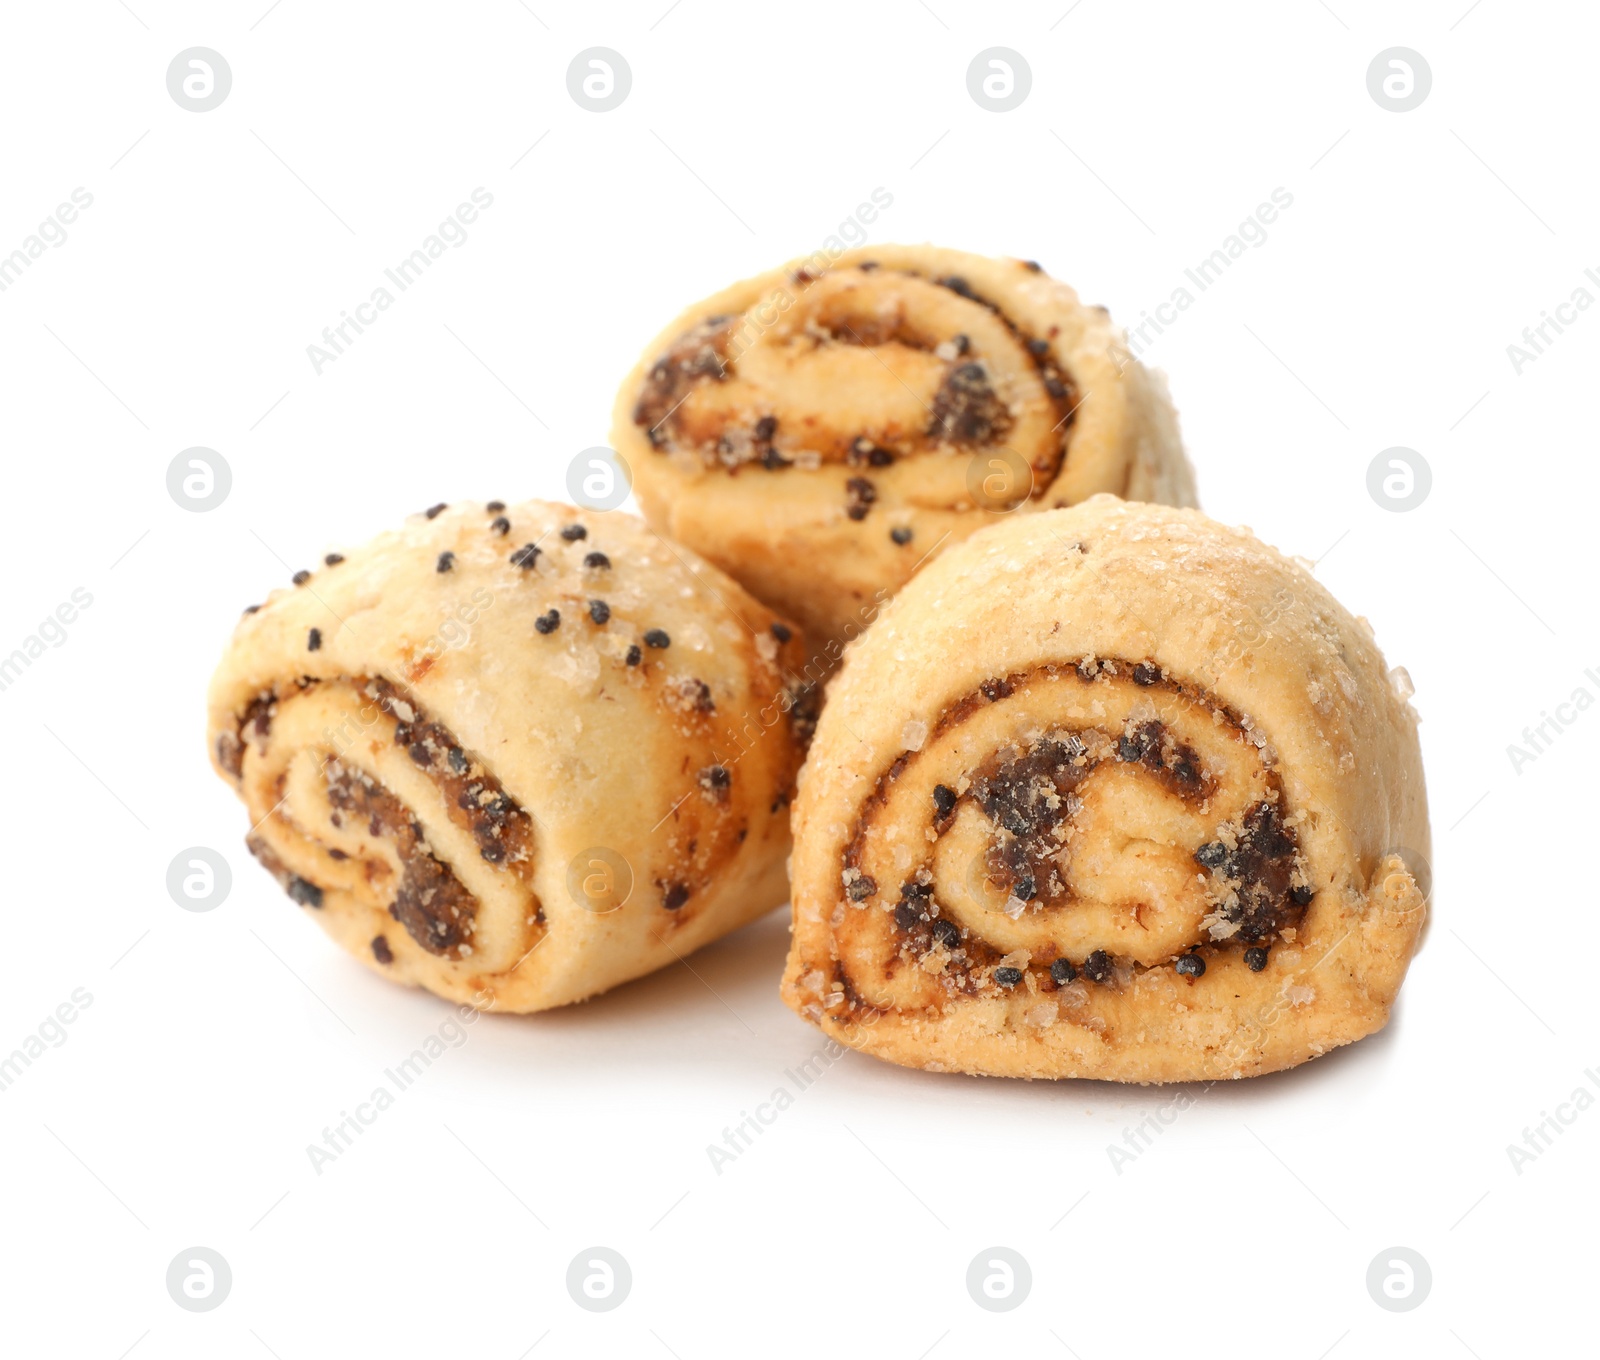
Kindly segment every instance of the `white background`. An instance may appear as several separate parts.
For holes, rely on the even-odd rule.
[[[537,1356],[932,1355],[1525,1356],[1591,1348],[1598,1111],[1586,1111],[1520,1174],[1505,1150],[1596,1072],[1594,885],[1587,875],[1600,712],[1589,710],[1520,773],[1506,747],[1600,669],[1593,600],[1597,312],[1586,313],[1519,376],[1505,348],[1600,268],[1593,158],[1595,13],[1581,4],[1265,0],[1257,4],[720,3],[343,5],[92,0],[4,7],[0,254],[15,249],[79,185],[95,202],[0,299],[0,394],[7,516],[0,655],[81,586],[94,603],[0,698],[8,843],[0,1055],[81,987],[94,1002],[1,1098],[4,1350],[20,1356]],[[1208,1092],[1120,1174],[1106,1151],[1171,1091],[934,1077],[847,1055],[718,1175],[705,1150],[822,1045],[775,995],[787,935],[781,912],[670,970],[559,1014],[483,1020],[320,1176],[305,1151],[449,1014],[348,962],[243,852],[244,813],[204,759],[203,689],[240,608],[301,567],[438,499],[561,496],[568,459],[605,439],[613,390],[645,342],[684,305],[734,279],[817,248],[876,186],[894,195],[871,237],[1034,257],[1126,324],[1160,301],[1279,185],[1294,206],[1147,354],[1169,374],[1207,509],[1306,559],[1416,681],[1434,819],[1435,923],[1388,1032],[1292,1073]],[[469,236],[319,377],[305,351],[479,185],[495,196]],[[179,911],[164,888],[168,862],[190,845],[217,847],[235,869],[231,896],[208,915]],[[568,1261],[596,1243],[628,1258],[633,1292],[613,1313],[582,1312],[564,1287]],[[166,465],[192,444],[221,451],[235,480],[219,510],[187,514],[165,492]],[[969,1261],[996,1244],[1028,1259],[1033,1294],[1009,1314],[979,1310],[963,1285]],[[232,1295],[206,1315],[179,1310],[164,1287],[169,1260],[201,1244],[231,1263]],[[200,44],[228,58],[234,87],[214,112],[180,110],[164,85],[172,56]],[[1367,495],[1366,466],[1394,444],[1420,451],[1435,481],[1420,509],[1391,514]],[[614,113],[587,112],[566,91],[568,61],[596,44],[626,56],[634,87]],[[965,88],[972,56],[997,44],[1025,55],[1034,88],[1015,112],[984,111]],[[1427,101],[1398,115],[1368,97],[1367,64],[1395,44],[1420,50],[1434,72]],[[1379,1309],[1364,1284],[1370,1260],[1399,1244],[1431,1263],[1432,1295],[1404,1315]]]

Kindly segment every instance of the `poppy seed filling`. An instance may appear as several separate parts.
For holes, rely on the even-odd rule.
[[[366,837],[386,842],[401,871],[395,883],[387,854],[358,854],[368,882],[382,890],[392,887],[388,911],[418,945],[435,956],[459,960],[471,955],[479,903],[448,864],[431,852],[425,829],[399,797],[370,773],[330,754],[322,762],[323,781],[334,827],[363,830]],[[324,683],[353,687],[375,713],[393,720],[393,741],[438,787],[447,817],[472,837],[484,862],[526,881],[533,862],[533,832],[531,819],[443,725],[430,719],[412,702],[381,678],[302,683],[301,692]],[[299,905],[322,908],[327,888],[289,871],[260,834],[251,834],[246,845]],[[261,696],[242,714],[226,767],[238,778],[247,739],[264,745],[270,740],[276,696]],[[336,861],[351,861],[350,853],[328,850]]]
[[[995,750],[955,786],[935,783],[926,819],[933,839],[948,835],[965,804],[973,805],[990,829],[982,868],[989,885],[1007,893],[1008,914],[1071,908],[1076,896],[1060,869],[1072,819],[1080,809],[1079,788],[1101,764],[1136,765],[1167,794],[1201,815],[1218,788],[1198,752],[1160,718],[1131,717],[1111,730],[1055,728]],[[1267,968],[1271,943],[1292,937],[1314,895],[1279,781],[1265,755],[1262,759],[1263,794],[1191,852],[1211,905],[1198,938],[1164,966],[1193,985],[1202,985],[1217,953],[1238,951],[1252,973]],[[905,881],[890,916],[902,959],[918,964],[935,950],[937,969],[958,992],[1013,989],[1029,971],[1044,993],[1082,980],[1113,986],[1153,966],[1119,959],[1105,949],[1091,949],[1080,959],[1066,958],[1048,946],[1019,969],[1005,950],[950,920],[937,898],[931,869],[926,864]],[[1074,679],[1087,687],[1120,675],[1142,690],[1166,690],[1204,704],[1214,720],[1233,726],[1244,750],[1259,751],[1240,719],[1217,701],[1166,676],[1155,663],[1089,659],[1072,668],[1045,667],[1053,680]],[[918,753],[906,752],[896,760],[867,801],[844,854],[843,897],[858,907],[876,895],[879,886],[860,866],[872,822]],[[1012,696],[1030,676],[998,677],[949,707],[934,726],[937,733],[958,725],[985,707]]]
[[[958,277],[926,278],[910,268],[885,269],[866,263],[820,275],[803,270],[791,280],[805,290],[824,279],[860,278],[861,283],[844,303],[837,292],[814,303],[803,292],[799,300],[804,325],[794,319],[778,340],[762,332],[751,338],[751,324],[743,314],[709,315],[675,339],[646,371],[631,416],[656,453],[686,452],[733,475],[750,466],[776,472],[835,464],[888,469],[902,458],[941,451],[972,450],[1000,445],[1017,425],[1017,413],[1006,397],[1013,384],[978,356],[966,331],[932,334],[909,314],[908,293],[924,300],[931,287],[944,288],[999,319],[1016,343],[1013,362],[1031,372],[1056,411],[1050,449],[1033,450],[1029,461],[1051,481],[1065,456],[1077,404],[1073,382],[1058,362],[1051,339],[1027,335],[1005,311]],[[720,398],[700,411],[690,399],[700,388],[740,387],[742,358],[755,344],[778,344],[799,357],[826,346],[873,348],[891,345],[933,356],[944,368],[927,404],[927,421],[921,428],[834,432],[815,429],[812,421],[794,421],[792,430],[763,406],[771,403],[758,386],[749,397]],[[877,492],[859,477],[846,484],[846,515],[852,521],[866,520]]]

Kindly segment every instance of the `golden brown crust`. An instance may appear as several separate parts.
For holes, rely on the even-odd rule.
[[[486,1009],[532,1011],[582,998],[666,964],[783,901],[788,802],[801,751],[784,671],[802,656],[800,638],[720,572],[659,538],[631,516],[534,502],[437,508],[315,572],[241,620],[210,687],[209,743],[214,764],[250,809],[252,851],[348,951],[383,974]]]
[[[740,283],[687,310],[652,343],[618,394],[612,432],[647,520],[732,573],[757,596],[800,621],[819,646],[853,638],[925,561],[992,521],[998,506],[1038,512],[1101,493],[1192,506],[1196,492],[1164,381],[1134,359],[1103,309],[1082,305],[1072,289],[1019,260],[993,259],[933,247],[879,246],[847,251],[825,274],[796,263]]]
[[[800,780],[793,865],[794,940],[782,990],[787,1003],[842,1043],[909,1066],[990,1074],[1159,1082],[1252,1075],[1294,1065],[1383,1026],[1426,918],[1425,901],[1407,865],[1428,851],[1426,796],[1408,685],[1388,672],[1365,623],[1349,616],[1308,573],[1250,536],[1191,511],[1129,504],[1101,495],[1071,509],[1010,519],[973,537],[924,570],[845,657]]]

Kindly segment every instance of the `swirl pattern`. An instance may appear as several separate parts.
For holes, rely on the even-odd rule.
[[[919,751],[896,758],[852,829],[839,878],[846,901],[868,909],[846,913],[839,923],[839,987],[870,1005],[926,1005],[945,993],[970,994],[1022,985],[1046,997],[1080,977],[1105,982],[1118,970],[1177,967],[1196,977],[1219,954],[1294,938],[1295,926],[1313,895],[1278,778],[1236,717],[1161,675],[1154,663],[1093,659],[992,681],[946,710]],[[919,856],[914,833],[921,807],[925,853]]]
[[[1127,352],[1106,316],[1028,262],[893,246],[850,251],[829,268],[797,265],[740,284],[690,310],[655,342],[619,394],[613,439],[630,464],[645,516],[745,581],[757,595],[801,620],[820,639],[851,637],[930,555],[981,527],[994,513],[1068,505],[1097,492],[1191,504],[1194,489],[1165,390]]]
[[[246,844],[295,901],[320,911],[329,892],[344,892],[371,912],[385,909],[417,948],[438,959],[459,962],[485,951],[477,966],[496,972],[537,946],[547,925],[533,884],[534,822],[476,756],[385,679],[299,680],[288,694],[258,697],[238,731],[219,735],[219,760],[225,772],[239,779],[247,807],[263,810]],[[372,938],[380,962],[395,949],[387,933]],[[336,734],[353,732],[369,736],[352,750]]]
[[[788,806],[810,717],[788,678],[804,646],[798,634],[720,574],[618,512],[587,517],[564,506],[492,504],[437,508],[365,548],[329,560],[243,618],[211,687],[211,752],[217,771],[235,785],[251,816],[250,849],[292,897],[355,955],[384,974],[487,1009],[535,1010],[584,997],[673,960],[782,901]]]
[[[1422,922],[1421,901],[1403,863],[1384,851],[1427,840],[1413,717],[1360,628],[1300,571],[1255,542],[1192,514],[1097,500],[1053,516],[1008,521],[970,540],[912,583],[849,655],[822,717],[796,813],[795,940],[784,987],[788,1003],[842,1041],[911,1065],[989,1073],[1169,1080],[1245,1074],[1295,1062],[1380,1026]],[[1198,636],[1203,618],[1237,619],[1268,610],[1271,626],[1234,654]]]

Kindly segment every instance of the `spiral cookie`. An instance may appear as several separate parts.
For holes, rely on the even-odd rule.
[[[1424,921],[1425,899],[1409,867],[1427,852],[1428,820],[1415,718],[1403,672],[1388,673],[1366,624],[1351,617],[1308,573],[1242,531],[1223,527],[1194,512],[1094,498],[1071,509],[1005,519],[926,567],[847,655],[819,723],[795,810],[794,939],[782,990],[787,1003],[840,1042],[904,1065],[984,1074],[1158,1082],[1253,1075],[1292,1066],[1383,1027]]]
[[[631,468],[636,496],[650,523],[705,555],[770,605],[799,620],[831,660],[923,562],[992,520],[996,511],[1063,507],[1099,492],[1182,505],[1194,504],[1194,486],[1164,382],[1133,359],[1103,308],[1088,306],[1033,264],[926,247],[880,246],[849,251],[825,272],[794,265],[745,281],[691,308],[653,342],[618,394],[612,440]]]
[[[208,736],[215,769],[238,789],[253,823],[247,845],[294,899],[357,958],[384,975],[487,1010],[531,1011],[581,999],[670,962],[784,900],[789,804],[806,721],[783,679],[803,651],[799,635],[715,569],[663,542],[633,517],[534,502],[508,507],[497,502],[435,507],[348,556],[334,555],[242,618],[210,687]]]

